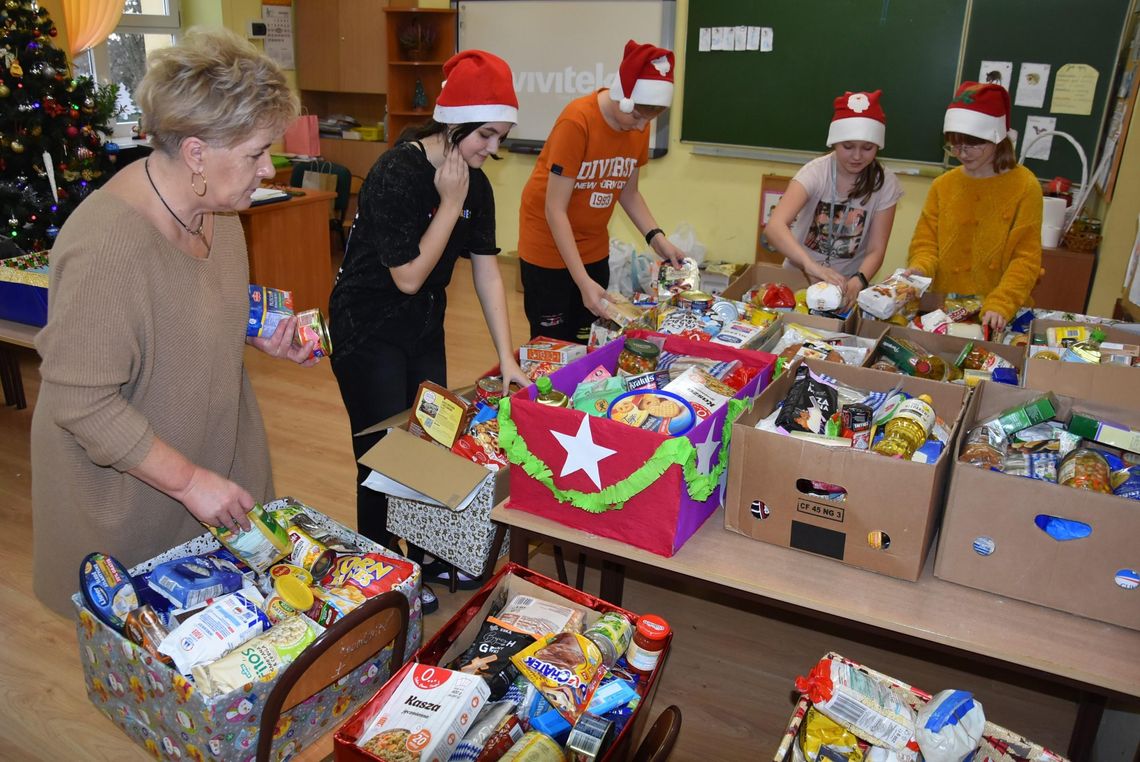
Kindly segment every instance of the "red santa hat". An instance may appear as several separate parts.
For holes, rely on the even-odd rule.
[[[672,102],[675,61],[673,52],[650,44],[639,44],[630,39],[626,45],[618,73],[610,89],[610,97],[619,103],[620,110],[625,113],[631,113],[636,105],[668,107]]]
[[[873,143],[881,149],[885,146],[885,115],[880,105],[881,89],[870,92],[846,92],[834,100],[834,113],[830,126],[826,144],[830,147],[837,143],[847,141],[864,141]]]
[[[444,81],[434,109],[433,117],[436,122],[447,124],[498,122],[518,123],[518,101],[509,65],[502,59],[486,51],[472,49],[463,51],[450,58],[443,66]]]
[[[943,131],[964,134],[994,143],[998,143],[1010,134],[1010,97],[1008,91],[1000,85],[991,83],[984,84],[966,80],[958,89],[945,114]]]

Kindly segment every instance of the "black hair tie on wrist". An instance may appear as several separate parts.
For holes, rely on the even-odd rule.
[[[645,233],[645,240],[647,245],[651,245],[651,242],[654,237],[659,234],[664,234],[664,231],[660,228],[654,228]]]
[[[861,282],[864,289],[869,287],[869,282],[867,278],[861,271],[857,271],[854,276],[858,278]]]

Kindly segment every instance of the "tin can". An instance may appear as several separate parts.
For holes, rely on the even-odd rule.
[[[713,303],[711,307],[711,311],[727,323],[738,321],[740,318],[740,311],[734,303],[729,301],[721,300]]]
[[[582,634],[596,644],[603,655],[603,661],[607,667],[612,667],[619,657],[625,653],[633,637],[633,626],[629,619],[619,612],[607,612],[600,617]]]
[[[863,450],[870,450],[871,438],[871,430],[874,412],[870,406],[860,403],[853,403],[843,406],[841,413],[843,428],[851,432],[852,448]]]
[[[714,297],[706,293],[693,290],[681,292],[676,298],[676,303],[679,308],[703,314],[710,311],[715,301]]]
[[[1058,483],[1064,486],[1096,492],[1112,493],[1110,470],[1107,461],[1101,453],[1091,448],[1079,447],[1067,453],[1058,466],[1057,477]]]
[[[320,310],[315,308],[296,313],[297,323],[294,341],[297,345],[302,346],[309,341],[316,341],[311,356],[318,358],[331,356],[332,346],[325,320]]]
[[[319,580],[327,573],[336,557],[335,553],[322,543],[313,538],[308,532],[291,524],[286,531],[293,546],[289,556],[289,562],[304,569],[310,573],[315,580]]]
[[[504,393],[503,380],[501,376],[487,376],[477,380],[475,386],[475,395],[477,400],[482,401],[496,408]]]
[[[168,630],[164,627],[152,606],[145,604],[130,611],[126,616],[123,631],[127,639],[139,645],[158,660],[167,665],[173,665],[171,657],[159,651],[158,647],[168,634]]]

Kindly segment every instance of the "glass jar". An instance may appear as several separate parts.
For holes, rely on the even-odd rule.
[[[635,628],[632,640],[626,653],[626,657],[630,672],[645,679],[654,671],[667,645],[671,630],[668,624],[661,616],[647,614],[640,617]]]
[[[657,345],[645,340],[633,338],[627,338],[617,361],[619,375],[637,375],[655,371],[660,351]]]
[[[632,639],[633,627],[629,619],[623,614],[619,612],[607,612],[600,617],[582,634],[597,645],[602,654],[603,661],[607,667],[612,667],[620,655],[625,653]]]
[[[1091,448],[1078,447],[1066,454],[1059,464],[1057,474],[1058,483],[1069,487],[1104,493],[1112,493],[1110,470],[1107,461],[1101,453]]]

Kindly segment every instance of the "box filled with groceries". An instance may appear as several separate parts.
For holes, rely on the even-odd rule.
[[[254,758],[262,709],[278,674],[335,621],[371,597],[394,589],[409,598],[408,650],[414,650],[422,640],[419,567],[290,497],[254,507],[249,531],[213,530],[127,570],[111,556],[93,552],[84,560],[80,575],[82,589],[75,597],[79,649],[88,696],[99,710],[156,758],[232,761]],[[390,646],[349,674],[282,715],[275,729],[273,759],[284,759],[322,735],[381,686],[392,671]]]
[[[648,614],[639,616],[511,562],[498,572],[422,649],[335,733],[336,762],[395,762],[412,759],[424,762],[445,762],[450,759],[551,759],[626,760],[647,716],[671,645],[671,629],[663,618]]]

